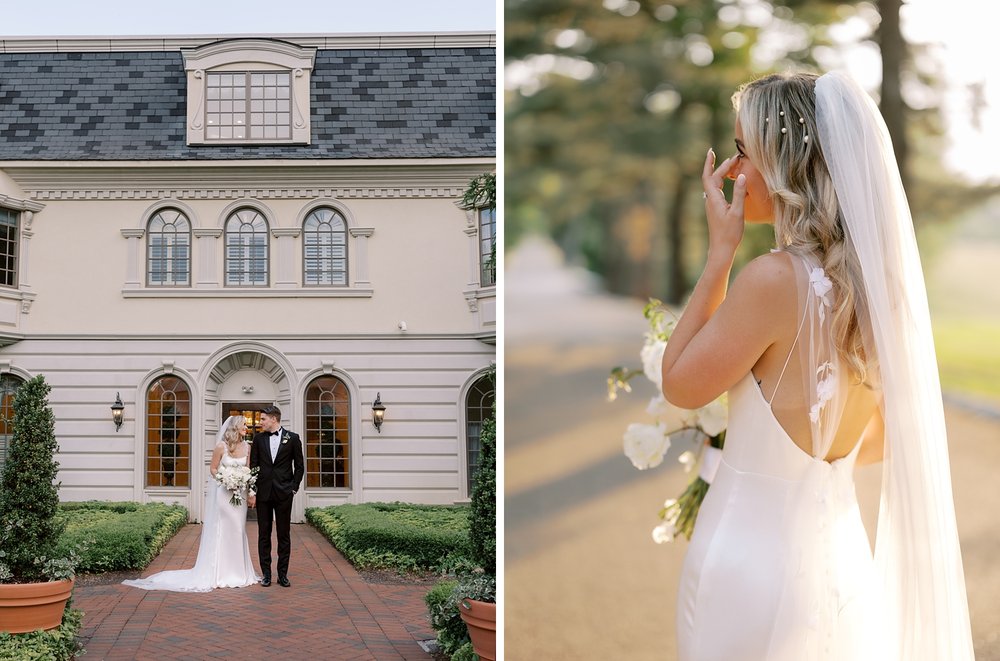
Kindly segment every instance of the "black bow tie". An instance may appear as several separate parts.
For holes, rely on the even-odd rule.
[[[273,432],[269,435],[273,437],[276,436],[280,436],[280,429],[279,431]]]

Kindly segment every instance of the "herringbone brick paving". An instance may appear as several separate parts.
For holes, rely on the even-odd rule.
[[[238,589],[220,589],[207,593],[150,592],[121,585],[79,585],[74,592],[74,606],[85,611],[81,636],[89,659],[158,659],[185,660],[277,657],[289,661],[296,659],[371,660],[430,659],[416,641],[434,638],[422,599],[429,585],[370,584],[311,526],[295,524],[292,528],[292,552],[289,573],[291,588],[254,586]],[[142,575],[194,566],[201,526],[188,524],[168,544]],[[256,522],[247,522],[251,553],[257,567]]]

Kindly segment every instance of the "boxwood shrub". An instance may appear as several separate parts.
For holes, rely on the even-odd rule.
[[[149,503],[87,501],[60,504],[58,516],[65,521],[66,526],[58,545],[59,551],[78,547],[81,560],[77,568],[78,572],[99,572],[144,569],[157,555],[169,539],[187,523],[188,511],[181,506]]]
[[[53,630],[16,634],[0,632],[0,660],[35,661],[65,661],[71,659],[78,653],[80,646],[76,639],[81,627],[84,612],[70,607],[71,601],[65,609],[61,625]]]
[[[332,506],[324,508],[307,508],[306,519],[315,527],[357,568],[365,569],[388,568],[403,571],[422,571],[445,572],[457,565],[468,564],[469,549],[468,532],[468,506],[422,505],[395,502]]]

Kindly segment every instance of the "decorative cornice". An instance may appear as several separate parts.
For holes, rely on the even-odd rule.
[[[141,228],[122,228],[120,231],[123,237],[128,238],[141,238],[144,236],[145,230]]]
[[[301,228],[297,227],[291,228],[272,228],[271,233],[275,238],[288,237],[296,238],[301,234]]]
[[[54,36],[6,37],[0,40],[0,53],[53,52],[178,51],[185,48],[198,48],[221,40],[242,39],[264,39],[286,41],[301,47],[325,50],[338,49],[456,48],[469,47],[483,47],[492,48],[496,46],[496,33],[492,31],[465,31],[467,32],[410,33],[300,34],[252,34],[224,35],[105,36],[82,37]]]
[[[348,230],[352,237],[357,237],[361,236],[366,237],[371,237],[374,232],[374,228],[359,228],[355,227]]]
[[[42,210],[45,205],[32,200],[24,200],[0,194],[0,206],[10,209],[20,211],[26,211],[37,212]]]
[[[179,189],[174,188],[113,190],[105,189],[53,189],[47,190],[37,189],[31,191],[33,198],[49,201],[70,200],[143,200],[167,197],[183,199],[230,199],[243,198],[266,199],[310,199],[316,197],[333,197],[338,199],[451,198],[462,195],[464,188],[458,186],[452,187],[362,188],[333,188],[313,189],[291,188],[231,188],[213,189],[201,188]]]
[[[489,164],[477,159],[468,161],[397,163],[274,163],[218,163],[207,165],[195,162],[170,163],[112,164],[93,162],[65,164],[19,162],[0,163],[0,167],[34,200],[124,200],[273,199],[379,199],[420,198],[455,199],[461,197],[468,181]],[[36,201],[30,205],[42,208]]]
[[[192,231],[193,235],[197,238],[218,238],[222,236],[223,230],[222,228],[193,228]]]

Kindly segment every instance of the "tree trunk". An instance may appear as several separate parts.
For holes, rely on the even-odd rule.
[[[879,0],[878,4],[881,20],[877,35],[882,59],[881,110],[890,135],[904,188],[908,189],[909,184],[908,159],[908,144],[905,133],[906,119],[906,108],[901,91],[901,74],[907,58],[907,48],[900,29],[900,11],[902,0]]]
[[[671,202],[667,218],[668,275],[667,302],[673,305],[679,305],[683,300],[688,290],[685,271],[684,256],[684,222],[686,193],[691,180],[688,174],[681,169],[677,173],[671,198]]]

